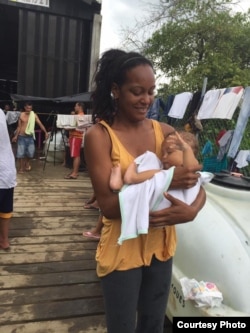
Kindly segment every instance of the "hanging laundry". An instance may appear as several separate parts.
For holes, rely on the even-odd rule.
[[[205,144],[202,150],[202,154],[203,156],[206,155],[211,155],[213,152],[213,146],[210,140],[208,140]]]
[[[242,168],[248,166],[249,163],[247,162],[250,162],[250,150],[240,150],[237,155],[235,159],[235,161],[237,164],[237,168]]]
[[[160,109],[163,109],[164,111],[165,105],[162,99],[160,98],[156,98],[153,103],[150,107],[147,114],[147,118],[157,120],[159,121],[160,119]]]
[[[229,157],[234,158],[236,155],[240,145],[244,132],[250,116],[250,88],[249,86],[245,88],[245,89],[243,97],[243,100],[240,111],[237,121],[232,140],[229,148],[228,155]]]
[[[176,95],[169,95],[166,102],[165,101],[165,106],[163,111],[163,115],[166,116],[168,116],[168,114],[170,110],[174,100],[175,96]]]
[[[193,96],[193,93],[189,92],[182,92],[184,93],[177,94],[174,99],[173,103],[169,111],[168,116],[173,118],[182,119],[189,104]]]
[[[222,129],[222,131],[221,129],[217,136],[215,141],[217,146],[219,146],[219,141],[226,132],[226,129]]]
[[[234,87],[226,88],[223,94],[220,98],[218,103],[215,109],[211,115],[211,118],[230,119],[232,119],[234,113],[242,98],[244,92],[244,88],[241,86],[238,86]]]
[[[59,128],[67,128],[86,127],[90,126],[92,123],[92,115],[84,115],[80,117],[79,117],[76,115],[70,115],[58,114],[57,117],[56,126]]]
[[[197,115],[198,109],[201,104],[201,91],[198,91],[194,93],[192,98],[189,104],[185,114],[185,118],[189,119],[190,118],[195,116],[193,115]]]
[[[218,161],[221,161],[223,158],[227,153],[232,139],[233,133],[235,131],[231,130],[228,130],[220,139],[218,142],[220,148],[217,156]]]
[[[199,119],[210,119],[212,114],[214,111],[218,103],[220,98],[223,94],[225,90],[226,89],[213,89],[215,90],[210,90],[206,92],[203,98],[203,100],[198,112],[197,117]]]

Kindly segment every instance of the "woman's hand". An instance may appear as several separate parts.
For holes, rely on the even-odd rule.
[[[149,217],[149,221],[150,227],[163,227],[163,226],[179,224],[188,222],[194,220],[194,219],[205,204],[206,196],[204,189],[201,187],[200,191],[196,199],[192,205],[187,205],[182,201],[175,198],[166,192],[165,191],[164,195],[171,203],[171,207],[158,211],[150,212]]]
[[[175,167],[174,173],[170,186],[171,189],[187,189],[193,187],[197,182],[200,175],[197,171],[201,171],[202,167],[200,164],[192,167]]]

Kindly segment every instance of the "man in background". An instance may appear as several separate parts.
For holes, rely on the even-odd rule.
[[[18,121],[18,126],[14,136],[12,139],[12,142],[17,142],[17,153],[16,157],[20,160],[18,173],[24,173],[24,171],[31,171],[30,159],[34,158],[35,150],[35,125],[37,124],[45,134],[45,139],[48,139],[48,134],[44,126],[40,120],[38,116],[32,109],[32,102],[25,102],[24,106],[24,110],[21,114]]]

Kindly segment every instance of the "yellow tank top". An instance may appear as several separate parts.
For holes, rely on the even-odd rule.
[[[97,274],[100,278],[115,270],[126,270],[142,266],[149,266],[153,255],[155,255],[158,260],[165,261],[174,255],[176,247],[176,236],[175,227],[171,226],[159,228],[149,228],[148,234],[139,236],[137,238],[126,240],[119,246],[117,242],[121,232],[121,219],[108,219],[104,217],[103,220],[104,225],[102,231],[102,235],[98,245],[96,254],[97,268]],[[111,157],[114,164],[118,162],[120,163],[123,175],[128,166],[134,159],[127,151],[111,128],[106,122],[102,121],[100,123],[106,128],[110,136],[112,144],[112,148]],[[160,159],[161,157],[161,143],[163,140],[164,136],[159,122],[152,120],[152,125],[154,129],[156,140],[156,145],[155,152]]]

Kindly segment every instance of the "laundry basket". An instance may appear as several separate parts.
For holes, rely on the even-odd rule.
[[[214,173],[216,172],[220,172],[222,170],[227,170],[228,166],[227,156],[225,155],[222,160],[218,160],[217,157],[218,156],[213,156],[205,157],[203,160],[202,165],[203,163],[203,167],[202,171],[206,171]]]

